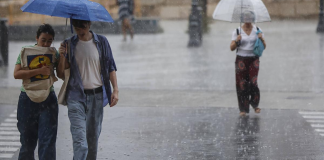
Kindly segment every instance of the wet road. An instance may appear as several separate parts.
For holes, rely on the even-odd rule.
[[[120,101],[115,108],[105,108],[105,114],[102,133],[99,146],[98,159],[134,160],[141,159],[194,159],[248,159],[276,159],[311,159],[320,160],[324,159],[323,150],[324,119],[323,115],[324,93],[323,53],[324,36],[315,34],[317,21],[311,20],[304,21],[277,21],[257,25],[265,31],[267,47],[261,60],[258,82],[261,92],[261,114],[257,115],[253,113],[246,118],[238,118],[237,100],[235,90],[234,67],[235,52],[229,52],[229,44],[232,31],[236,28],[237,24],[217,22],[210,25],[211,29],[210,34],[204,35],[203,46],[199,48],[187,48],[188,36],[185,32],[187,25],[187,21],[165,21],[160,23],[166,33],[154,35],[136,35],[134,41],[122,42],[122,35],[107,35],[113,50],[118,69],[117,73],[120,92]],[[12,151],[19,146],[16,136],[18,132],[13,129],[16,104],[19,94],[20,80],[14,80],[12,76],[14,63],[22,46],[31,44],[34,42],[9,42],[9,68],[0,68],[0,160],[2,155],[14,154],[12,159],[17,159],[17,152]],[[60,107],[59,130],[57,144],[57,150],[58,160],[72,159],[72,144],[66,108]],[[62,80],[54,84],[57,90],[61,85]],[[58,41],[53,45],[58,48]],[[11,128],[8,132],[3,127]],[[6,136],[13,136],[12,140]]]
[[[305,159],[320,160],[324,159],[324,137],[316,130],[320,129],[319,124],[324,124],[324,122],[319,120],[324,118],[324,112],[303,112],[295,110],[268,110],[264,109],[261,114],[252,113],[245,117],[238,117],[238,109],[226,108],[214,108],[200,107],[196,108],[178,107],[122,107],[118,108],[106,108],[104,118],[103,128],[99,144],[98,159],[132,160],[137,159],[149,160],[156,159],[163,160],[168,159],[211,160],[220,159],[231,160],[235,159],[254,160],[263,160],[267,159],[272,160],[287,159],[300,160]],[[68,120],[65,107],[61,107],[59,118],[59,130],[57,144],[57,154],[59,160],[72,159],[72,143],[69,129]],[[17,153],[12,159],[17,159]]]

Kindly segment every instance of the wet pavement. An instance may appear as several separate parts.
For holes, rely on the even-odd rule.
[[[99,146],[98,159],[132,160],[137,159],[241,159],[253,160],[276,159],[311,159],[320,160],[324,159],[324,111],[323,107],[324,79],[323,67],[324,54],[323,50],[324,36],[315,33],[317,20],[307,20],[295,21],[274,21],[270,23],[257,24],[265,33],[267,48],[260,60],[260,72],[258,81],[261,92],[260,114],[251,113],[248,117],[240,118],[238,114],[237,99],[235,91],[234,66],[235,52],[229,52],[229,44],[231,40],[231,33],[239,24],[216,22],[210,25],[210,33],[204,36],[202,48],[187,48],[188,37],[186,33],[188,21],[160,21],[165,33],[152,35],[136,35],[133,41],[122,42],[122,35],[106,35],[110,42],[118,70],[117,74],[120,91],[120,100],[117,106],[112,108],[105,108],[103,127]],[[3,123],[11,121],[12,126],[14,117],[21,81],[12,79],[13,67],[21,47],[35,42],[9,42],[9,68],[0,68],[0,129]],[[57,150],[58,160],[72,159],[72,144],[66,107],[60,106]],[[9,142],[17,142],[17,140],[1,140],[5,131],[0,130],[0,160],[2,154],[14,154],[12,159],[17,159],[17,152],[1,150],[8,147]],[[54,84],[57,91],[61,85],[62,80]],[[53,46],[58,47],[58,41]],[[14,136],[18,133],[12,130]]]
[[[161,160],[170,159],[210,160],[221,159],[231,160],[235,159],[254,160],[263,160],[267,159],[271,160],[286,159],[301,160],[303,159],[320,160],[324,159],[324,154],[322,151],[324,147],[324,139],[311,125],[315,122],[307,122],[303,115],[296,110],[268,110],[264,109],[261,114],[252,113],[245,117],[239,117],[236,109],[230,108],[215,108],[159,107],[118,107],[114,108],[106,108],[105,111],[103,127],[99,145],[98,159],[133,160],[141,159],[148,160],[157,159]],[[57,142],[57,154],[59,160],[72,159],[72,155],[71,136],[69,132],[69,127],[66,108],[61,106],[60,110],[58,139]],[[17,160],[17,154],[12,158]]]

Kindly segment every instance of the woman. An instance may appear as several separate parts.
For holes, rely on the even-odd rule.
[[[236,83],[236,87],[239,107],[240,111],[240,115],[243,116],[247,113],[249,113],[249,105],[251,105],[256,113],[260,113],[261,109],[258,107],[260,99],[260,92],[258,87],[257,80],[259,69],[259,57],[255,56],[253,52],[255,42],[256,42],[257,38],[260,38],[266,48],[265,41],[263,37],[263,33],[256,34],[258,29],[262,31],[261,29],[252,24],[252,22],[255,22],[255,17],[254,12],[248,11],[243,13],[241,21],[244,22],[243,26],[238,28],[233,31],[232,37],[232,41],[230,45],[231,51],[237,50],[237,55],[235,63]]]
[[[20,133],[20,138],[21,146],[18,159],[21,160],[34,159],[34,151],[38,140],[38,154],[40,160],[56,160],[56,143],[58,119],[58,107],[57,98],[55,94],[53,86],[48,85],[48,90],[49,95],[42,95],[38,93],[36,97],[32,94],[28,93],[36,93],[37,91],[30,90],[25,82],[35,82],[39,85],[43,85],[50,78],[57,80],[53,72],[53,67],[57,67],[57,63],[52,63],[59,59],[59,55],[55,49],[51,50],[53,54],[41,55],[25,55],[25,51],[27,48],[32,49],[39,49],[37,50],[48,49],[44,47],[50,47],[54,39],[55,34],[53,28],[48,24],[40,25],[37,31],[36,40],[37,44],[23,47],[22,51],[18,56],[14,71],[14,79],[23,79],[23,84],[19,98],[17,112],[17,119],[18,121],[17,126]],[[41,102],[35,102],[35,99],[43,96],[45,100]],[[27,63],[27,67],[25,67]]]
[[[118,15],[119,13],[119,18],[122,22],[122,26],[123,40],[126,41],[126,38],[127,30],[129,30],[131,38],[132,39],[133,39],[134,33],[133,28],[132,28],[130,20],[133,19],[134,5],[134,1],[132,0],[117,0],[117,5],[119,5],[119,10]]]

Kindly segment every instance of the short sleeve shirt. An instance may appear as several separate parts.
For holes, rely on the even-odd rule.
[[[57,61],[54,63],[55,69],[58,65],[58,64],[60,56],[58,52],[56,52],[56,57]],[[17,66],[17,64],[21,64],[21,53],[20,53],[17,59],[16,64]],[[22,92],[25,92],[25,90],[22,85],[20,89]],[[28,47],[32,47],[37,45],[31,45],[22,47],[23,48]],[[50,91],[54,91],[54,87],[52,86],[51,85]]]
[[[253,25],[253,28],[250,34],[251,35],[247,35],[241,27],[238,28],[239,32],[239,34],[240,32],[242,37],[240,46],[238,48],[237,55],[244,57],[253,57],[255,56],[253,52],[254,46],[255,43],[258,37],[257,33],[256,35],[257,29],[255,25]],[[237,38],[237,29],[235,29],[232,34],[232,40],[234,40],[234,42]],[[264,33],[262,33],[262,37],[264,37]],[[261,28],[258,29],[262,32]]]

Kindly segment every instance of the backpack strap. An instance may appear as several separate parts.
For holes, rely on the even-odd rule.
[[[239,28],[237,28],[236,31],[237,35],[241,34],[239,32]],[[238,50],[239,45],[238,45],[236,51],[237,54]]]

